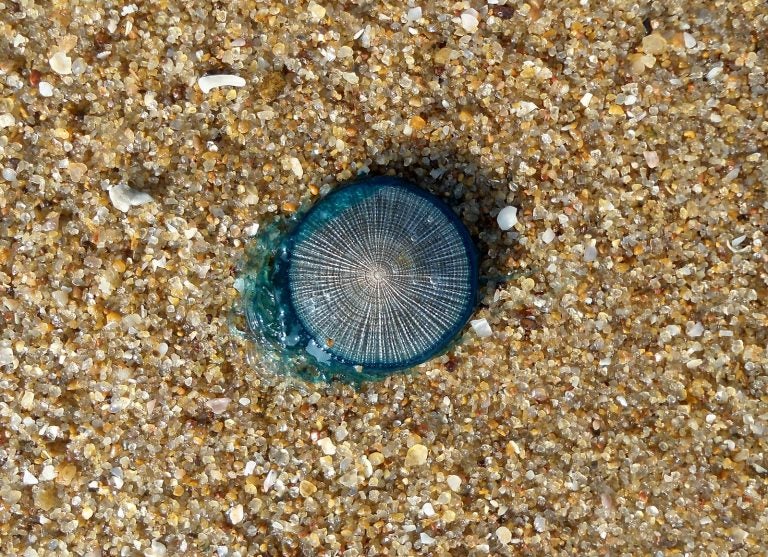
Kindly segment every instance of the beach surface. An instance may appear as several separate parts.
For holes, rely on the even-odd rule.
[[[554,555],[759,556],[768,548],[768,122],[766,118],[768,5],[758,1],[387,2],[30,1],[0,0],[0,554],[11,556],[413,556]],[[249,343],[231,332],[229,314],[238,299],[237,268],[257,227],[315,201],[336,184],[365,175],[392,174],[412,180],[446,200],[468,226],[483,257],[482,275],[512,278],[485,286],[474,319],[485,319],[491,329],[467,327],[455,348],[410,372],[360,386],[304,383],[260,366]],[[515,226],[501,231],[496,216],[506,206],[505,222]]]

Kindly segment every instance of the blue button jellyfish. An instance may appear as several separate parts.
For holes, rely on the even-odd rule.
[[[262,256],[248,266],[262,265],[256,272],[246,272],[245,311],[252,336],[282,353],[281,360],[307,378],[375,379],[416,366],[445,351],[470,318],[478,299],[478,255],[466,227],[442,200],[402,179],[374,176],[336,189],[299,217],[290,229],[275,235],[275,248],[261,251]]]

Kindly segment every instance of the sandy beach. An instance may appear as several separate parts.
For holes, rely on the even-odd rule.
[[[0,554],[10,556],[505,556],[758,556],[768,554],[768,103],[768,4],[757,1],[448,1],[126,2],[1,0],[0,7]],[[360,386],[306,383],[256,364],[249,343],[231,332],[229,313],[238,299],[237,267],[259,226],[317,200],[333,187],[359,175],[404,176],[445,200],[466,223],[482,256],[481,275],[513,278],[485,286],[474,319],[486,319],[493,334],[481,337],[469,325],[450,352],[406,373]],[[514,227],[501,231],[496,216],[506,206],[518,208]]]

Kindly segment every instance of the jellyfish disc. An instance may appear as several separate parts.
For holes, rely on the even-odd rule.
[[[385,176],[357,182],[334,191],[312,208],[296,227],[288,244],[288,291],[295,314],[314,344],[337,361],[370,369],[390,370],[412,367],[440,353],[465,325],[476,305],[478,277],[477,253],[466,228],[447,205],[431,194],[403,180]]]

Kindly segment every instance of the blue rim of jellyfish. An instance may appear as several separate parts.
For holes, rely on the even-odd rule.
[[[386,176],[379,176],[354,181],[338,187],[305,211],[301,211],[291,219],[270,224],[261,232],[248,258],[244,271],[245,281],[243,296],[244,311],[250,334],[262,350],[269,352],[269,359],[278,364],[278,369],[311,381],[337,379],[353,381],[382,379],[394,373],[408,370],[447,351],[468,322],[478,303],[479,273],[479,255],[466,226],[444,201],[427,191],[403,179]],[[408,360],[387,365],[362,367],[355,362],[342,358],[326,348],[311,335],[295,309],[292,299],[289,278],[292,249],[304,225],[320,226],[345,210],[385,187],[397,187],[423,198],[442,213],[461,237],[469,265],[470,292],[460,317],[434,344],[433,348]],[[319,218],[318,224],[310,222]]]

